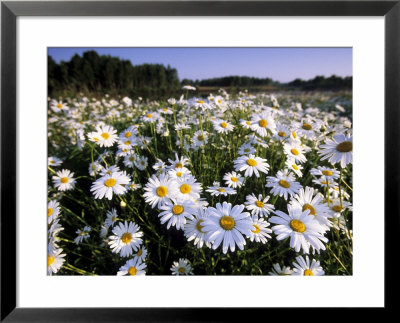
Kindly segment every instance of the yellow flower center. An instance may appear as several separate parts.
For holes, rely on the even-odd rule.
[[[251,122],[250,121],[246,121],[247,126],[248,125],[251,125]]]
[[[293,148],[292,147],[291,152],[292,154],[297,156],[298,154],[299,156],[299,151],[297,149]]]
[[[205,227],[200,224],[205,220],[203,220],[202,219],[198,221],[196,225],[196,228],[199,232],[204,233],[204,231],[202,231],[202,228]]]
[[[129,161],[133,162],[134,161],[134,157],[132,155],[130,158],[129,156]]]
[[[61,183],[65,183],[63,184],[68,183],[68,178],[67,177],[63,177],[60,179]]]
[[[105,132],[101,134],[101,138],[102,137],[107,140],[110,136],[108,133]]]
[[[48,217],[50,217],[53,213],[53,208],[48,208]]]
[[[95,141],[99,141],[100,139],[96,137],[93,137],[94,142]]]
[[[202,135],[198,135],[197,139],[200,141],[203,141],[204,140],[204,136]]]
[[[223,128],[226,128],[228,126],[227,123],[223,122],[219,125]]]
[[[57,108],[62,109],[63,105],[61,104],[57,104]]]
[[[340,143],[336,146],[336,150],[340,152],[348,152],[352,151],[352,146],[353,146],[351,141],[345,141]]]
[[[147,114],[147,118],[152,118],[153,115],[151,114]]]
[[[286,135],[286,133],[282,131],[278,132],[278,135],[281,137],[285,137]]]
[[[123,234],[121,238],[121,241],[126,244],[128,244],[132,239],[132,234],[128,232],[127,232]]]
[[[250,152],[250,149],[249,148],[245,148],[244,151],[245,152]]]
[[[187,271],[186,270],[184,267],[180,267],[178,270],[179,273],[183,274]]]
[[[181,185],[180,190],[181,193],[186,194],[190,193],[191,189],[190,185],[186,184],[182,184],[184,185]]]
[[[255,203],[257,207],[261,208],[264,207],[264,203],[262,201],[258,201],[258,199]]]
[[[179,177],[183,176],[182,175],[182,172],[178,172],[175,174]]]
[[[141,248],[137,253],[136,255],[139,257],[142,255],[143,251]]]
[[[104,184],[104,185],[108,187],[112,187],[116,184],[116,180],[112,178],[110,178],[106,180]]]
[[[332,171],[328,170],[324,170],[323,169],[322,174],[326,176],[330,176],[334,173]]]
[[[259,122],[259,126],[264,128],[265,127],[269,124],[268,123],[265,119],[261,119]]]
[[[248,165],[251,166],[256,166],[257,165],[257,161],[253,159],[248,159],[247,162]]]
[[[290,226],[293,230],[297,232],[302,233],[306,230],[305,224],[301,221],[295,219],[290,221]]]
[[[125,144],[126,145],[130,145],[132,143],[130,141],[126,141]]]
[[[132,275],[133,276],[137,274],[137,269],[133,266],[131,267],[130,267],[128,271],[129,275]]]
[[[314,274],[310,269],[306,269],[305,271],[304,269],[304,276],[314,276]]]
[[[231,180],[236,183],[237,181],[238,183],[238,178],[234,177],[231,177]]]
[[[216,189],[220,192],[225,192],[225,189],[221,188]]]
[[[197,100],[197,103],[202,104],[204,104],[206,102],[202,100]]]
[[[299,167],[295,164],[292,165],[293,169],[298,170],[299,170]]]
[[[332,210],[336,212],[340,212],[344,209],[339,205],[334,205],[333,207],[332,205]]]
[[[307,123],[304,123],[302,127],[304,130],[311,130],[312,129],[312,125]]]
[[[166,112],[169,110],[166,108],[164,108],[163,111]]]
[[[256,234],[260,232],[260,229],[258,225],[254,224],[253,225],[255,229],[250,231],[254,233]]]
[[[183,213],[184,209],[184,207],[180,205],[176,205],[172,208],[172,212],[176,215],[179,215]]]
[[[295,140],[297,137],[296,131],[295,133],[293,130],[292,135]]]
[[[55,261],[55,257],[53,256],[48,256],[48,266],[49,266]]]
[[[220,226],[225,230],[231,230],[235,227],[235,223],[234,219],[230,216],[222,216],[220,220]]]
[[[279,181],[280,186],[285,187],[283,188],[288,188],[290,187],[290,183],[287,181],[283,179]]]
[[[311,212],[308,214],[313,215],[315,216],[316,215],[316,211],[314,207],[310,204],[307,203],[306,205],[305,203],[302,209],[303,213],[305,210],[309,210]]]
[[[125,137],[127,138],[131,137],[132,133],[128,131],[128,132],[125,133]]]
[[[111,222],[115,222],[116,218],[115,216],[112,216],[111,220],[113,221]]]
[[[160,197],[165,197],[167,195],[168,191],[168,189],[164,186],[159,186],[156,190],[156,194]]]
[[[175,167],[178,168],[182,168],[183,166],[183,164],[179,162],[177,163],[176,163]]]

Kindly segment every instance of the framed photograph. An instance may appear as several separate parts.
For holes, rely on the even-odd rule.
[[[365,308],[390,309],[394,304],[388,293],[397,276],[388,260],[395,254],[393,237],[398,233],[398,144],[400,5],[397,1],[137,1],[45,2],[3,1],[1,13],[1,321],[53,321],[235,321],[239,310],[251,311],[261,318],[269,309],[330,308]]]

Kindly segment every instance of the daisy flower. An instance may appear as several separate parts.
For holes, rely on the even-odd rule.
[[[143,117],[143,121],[153,123],[151,122],[155,122],[159,117],[159,114],[154,112],[152,112],[150,111],[146,113]]]
[[[132,154],[127,154],[124,158],[123,162],[125,166],[129,168],[133,168],[133,167],[135,164],[135,160],[136,154],[134,153],[130,153]]]
[[[158,159],[157,158],[157,162],[151,167],[155,170],[160,173],[162,173],[166,170],[167,166],[162,160]]]
[[[56,188],[60,191],[72,190],[75,184],[75,180],[73,177],[74,173],[70,172],[70,170],[64,169],[60,171],[59,170],[56,174],[58,175],[52,177],[54,186]]]
[[[62,160],[56,157],[52,156],[48,157],[48,165],[53,167],[58,166],[60,166],[62,164]]]
[[[318,179],[313,179],[312,182],[323,187],[329,188],[330,189],[336,187],[337,187],[337,183],[333,180],[326,179],[325,177],[322,177]]]
[[[217,203],[216,208],[210,207],[207,211],[209,216],[204,219],[203,226],[203,231],[207,232],[206,240],[212,243],[212,247],[215,251],[222,243],[222,250],[225,255],[230,247],[231,252],[234,252],[236,244],[240,250],[243,250],[246,243],[243,235],[250,236],[251,232],[254,228],[252,220],[248,212],[242,212],[244,208],[244,205],[236,205],[232,207],[232,203],[223,202],[223,204]]]
[[[142,187],[142,185],[137,183],[132,182],[128,184],[124,187],[128,190],[135,191],[140,188]]]
[[[193,275],[192,268],[190,264],[188,259],[182,258],[180,258],[178,262],[174,261],[172,266],[170,270],[172,271],[172,275]]]
[[[190,170],[184,167],[180,168],[174,169],[172,169],[168,171],[168,176],[169,176],[174,179],[184,177],[191,174]]]
[[[333,181],[336,179],[340,178],[340,172],[336,170],[331,168],[318,166],[317,168],[312,168],[310,171],[310,173],[314,176],[320,176],[323,178],[325,178],[330,181],[332,180]]]
[[[195,91],[197,89],[193,86],[189,85],[185,85],[181,88],[187,90],[191,90]]]
[[[144,246],[143,246],[135,253],[133,253],[134,259],[138,259],[139,261],[144,262],[148,252],[146,247]]]
[[[295,173],[298,177],[302,177],[303,174],[301,170],[303,169],[303,166],[299,165],[301,164],[296,164],[296,161],[293,159],[287,159],[285,163],[286,168],[287,166],[288,171],[291,171]]]
[[[256,156],[252,154],[251,154],[247,156],[241,156],[237,158],[234,162],[234,166],[236,171],[245,171],[244,177],[250,177],[254,174],[258,177],[260,176],[259,172],[268,173],[269,167],[269,163],[268,165],[267,160]]]
[[[105,125],[101,125],[103,126],[98,126],[96,127],[96,131],[88,133],[88,137],[90,141],[94,142],[101,147],[111,147],[118,140],[117,131],[111,126]]]
[[[226,121],[219,119],[213,122],[214,129],[219,133],[224,134],[230,133],[228,132],[233,131],[234,127],[232,124],[227,121]]]
[[[83,240],[87,240],[90,236],[89,231],[90,233],[91,229],[89,226],[85,226],[83,230],[78,229],[76,232],[77,236],[78,235],[74,240],[75,243],[78,244],[82,242]]]
[[[283,266],[282,269],[279,263],[275,263],[274,265],[273,263],[273,267],[272,269],[269,273],[269,275],[276,276],[287,276],[292,274],[293,272],[293,270],[289,267]]]
[[[234,188],[226,187],[221,187],[219,184],[219,182],[213,182],[214,186],[210,186],[206,191],[210,193],[212,197],[213,196],[217,196],[222,195],[224,196],[236,194],[236,190],[232,189]]]
[[[239,174],[233,171],[231,172],[229,172],[224,175],[223,179],[228,186],[232,188],[238,188],[242,186],[243,184],[244,178]]]
[[[157,205],[158,208],[165,203],[171,199],[169,198],[175,197],[177,189],[177,185],[175,180],[172,180],[168,175],[162,174],[158,177],[154,175],[150,178],[149,178],[148,182],[144,188],[145,192],[143,196],[145,199],[146,203],[150,204],[153,209]]]
[[[110,177],[113,173],[117,172],[121,172],[120,171],[119,167],[115,165],[112,165],[108,167],[103,167],[101,171],[100,170],[100,175],[103,176],[110,175]]]
[[[183,229],[187,219],[192,219],[195,212],[196,212],[194,202],[189,199],[171,199],[161,206],[159,208],[162,212],[158,215],[162,224],[168,221],[167,226],[167,230],[172,226],[176,226],[177,230]]]
[[[120,223],[114,227],[112,231],[114,235],[110,236],[109,239],[110,241],[108,243],[113,253],[119,253],[121,257],[128,257],[132,255],[133,251],[137,251],[141,244],[142,240],[143,233],[139,230],[139,226],[133,222],[129,222],[125,221],[125,223]]]
[[[192,139],[192,142],[195,147],[200,147],[208,143],[208,132],[200,130],[199,130],[195,132]]]
[[[272,229],[277,236],[277,240],[282,240],[290,237],[290,247],[295,249],[298,253],[302,247],[304,253],[309,253],[310,245],[319,252],[320,249],[325,250],[325,246],[322,242],[328,242],[328,239],[323,236],[325,230],[315,218],[309,215],[309,210],[302,211],[297,209],[292,209],[288,205],[288,214],[281,211],[275,211],[276,216],[272,216],[268,221],[277,225],[273,226]]]
[[[105,225],[107,228],[112,227],[117,220],[118,216],[117,211],[114,207],[111,211],[107,211],[106,215],[107,217],[105,221]]]
[[[293,174],[282,171],[278,171],[275,177],[269,176],[267,178],[267,183],[265,186],[271,188],[271,193],[276,196],[276,195],[283,196],[286,201],[288,196],[292,196],[300,190],[301,186],[298,182],[296,182]]]
[[[202,190],[201,183],[197,182],[195,177],[191,175],[184,175],[186,176],[178,177],[175,180],[175,181],[177,185],[177,189],[176,194],[177,197],[185,199],[189,198],[195,200],[199,198],[200,198],[200,194]]]
[[[251,241],[260,242],[264,244],[267,242],[267,238],[271,238],[272,237],[268,234],[273,232],[272,231],[272,230],[268,228],[271,225],[267,221],[261,218],[260,218],[256,215],[255,214],[252,218],[253,224],[253,228],[249,236],[247,236],[250,240]]]
[[[320,145],[320,151],[318,152],[321,157],[321,161],[329,158],[329,162],[333,165],[339,162],[342,168],[345,168],[347,165],[352,163],[353,159],[353,155],[352,150],[353,146],[352,141],[352,136],[343,134],[333,135],[333,139],[327,139],[323,145]]]
[[[49,224],[59,216],[60,212],[60,207],[58,201],[54,200],[50,200],[48,203],[48,208],[47,212],[48,218],[48,224]]]
[[[65,261],[64,256],[65,258],[66,254],[62,254],[63,250],[62,248],[54,250],[52,251],[54,252],[48,253],[47,264],[47,271],[48,275],[51,275],[57,273],[62,266]]]
[[[310,140],[315,139],[316,135],[316,133],[319,133],[319,129],[321,128],[322,122],[318,120],[315,121],[311,119],[303,119],[302,122],[297,125],[297,134],[302,137],[305,137]]]
[[[267,216],[273,211],[275,207],[271,204],[267,204],[268,201],[270,197],[268,195],[267,197],[263,199],[262,194],[259,194],[258,198],[252,193],[251,195],[247,195],[246,197],[246,201],[244,204],[246,205],[246,209],[250,211],[252,215],[263,216]]]
[[[186,157],[183,156],[179,158],[178,154],[176,152],[175,155],[175,160],[168,159],[168,161],[170,164],[169,169],[173,169],[182,168],[189,164],[190,160]]]
[[[309,187],[305,187],[300,189],[298,193],[291,199],[290,204],[293,209],[298,209],[302,211],[309,210],[311,215],[323,226],[330,226],[330,223],[328,219],[330,216],[330,212],[329,208],[326,203],[323,203],[324,196],[313,188]]]
[[[264,137],[268,135],[267,129],[268,129],[273,133],[275,133],[276,127],[275,122],[272,117],[270,113],[270,112],[265,111],[260,114],[256,114],[252,117],[251,122],[251,129],[256,132],[259,136]]]
[[[143,262],[138,258],[134,258],[129,260],[121,267],[119,269],[117,276],[128,276],[126,275],[133,276],[142,276],[146,274],[145,272],[146,264]]]
[[[207,211],[201,207],[199,207],[193,218],[188,220],[184,227],[184,233],[186,238],[190,241],[194,240],[194,245],[198,248],[202,248],[203,244],[205,243],[207,247],[211,247],[211,244],[207,241],[205,239],[206,232],[203,229],[203,224],[204,220],[208,215]]]
[[[135,161],[134,159],[134,164],[138,169],[142,171],[145,170],[148,165],[148,158],[145,156],[136,156]]]
[[[290,132],[289,128],[286,126],[281,124],[277,124],[276,128],[276,132],[274,136],[275,139],[279,141],[285,140],[285,139],[289,138],[291,133]]]
[[[244,144],[239,147],[238,155],[246,155],[255,154],[257,150],[250,144]]]
[[[50,103],[50,107],[54,112],[67,111],[69,110],[69,106],[61,101],[57,101],[53,99]]]
[[[293,262],[294,269],[292,275],[295,276],[320,276],[325,275],[324,269],[320,266],[320,262],[314,259],[313,258],[311,264],[309,258],[306,254],[305,259],[301,256],[296,257],[297,262]]]
[[[132,140],[138,132],[137,127],[135,126],[130,126],[130,127],[123,131],[119,136],[120,139],[128,139]]]
[[[248,129],[252,128],[251,127],[251,121],[246,120],[242,119],[240,119],[240,125],[244,126],[243,127],[243,128]]]
[[[347,208],[351,208],[351,203],[348,202],[343,200],[341,202],[339,197],[336,199],[330,199],[329,203],[330,215],[329,217],[332,218],[339,218],[342,212],[346,210]]]
[[[304,150],[300,143],[295,141],[292,142],[284,144],[284,152],[288,158],[294,160],[299,163],[303,163],[307,161],[307,160],[304,154]]]
[[[103,166],[97,161],[92,162],[94,163],[90,163],[88,171],[90,176],[96,176],[103,168]]]
[[[110,175],[106,175],[96,180],[92,185],[90,190],[94,195],[95,199],[101,199],[105,197],[111,201],[113,194],[120,195],[125,193],[126,191],[125,185],[129,183],[130,179],[125,172],[114,172]]]

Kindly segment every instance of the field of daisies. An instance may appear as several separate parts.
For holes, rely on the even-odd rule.
[[[305,275],[352,275],[352,96],[324,93],[301,93],[251,94],[246,91],[231,95],[222,90],[204,97],[194,96],[191,87],[185,86],[180,97],[154,101],[127,97],[113,98],[106,95],[101,98],[83,97],[49,98],[48,115],[48,203],[47,216],[48,236],[47,275]]]

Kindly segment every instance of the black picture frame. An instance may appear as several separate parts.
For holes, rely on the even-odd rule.
[[[1,322],[92,322],[138,322],[235,321],[239,319],[242,311],[249,311],[249,308],[206,308],[128,308],[17,308],[16,303],[17,296],[16,287],[16,239],[16,174],[16,88],[17,84],[16,73],[16,19],[20,16],[385,16],[385,155],[385,204],[382,210],[385,214],[385,306],[372,315],[381,317],[383,311],[393,309],[396,304],[394,290],[399,285],[397,269],[395,265],[398,253],[395,242],[399,232],[399,183],[400,179],[399,164],[399,151],[400,71],[400,1],[271,1],[263,0],[259,1],[88,1],[59,2],[55,1],[2,1],[1,6],[1,224],[0,243],[1,279],[0,284]],[[266,308],[250,309],[252,318],[265,314]],[[335,309],[327,308],[320,320],[328,315],[337,313]],[[287,308],[267,309],[271,312],[292,310]]]

